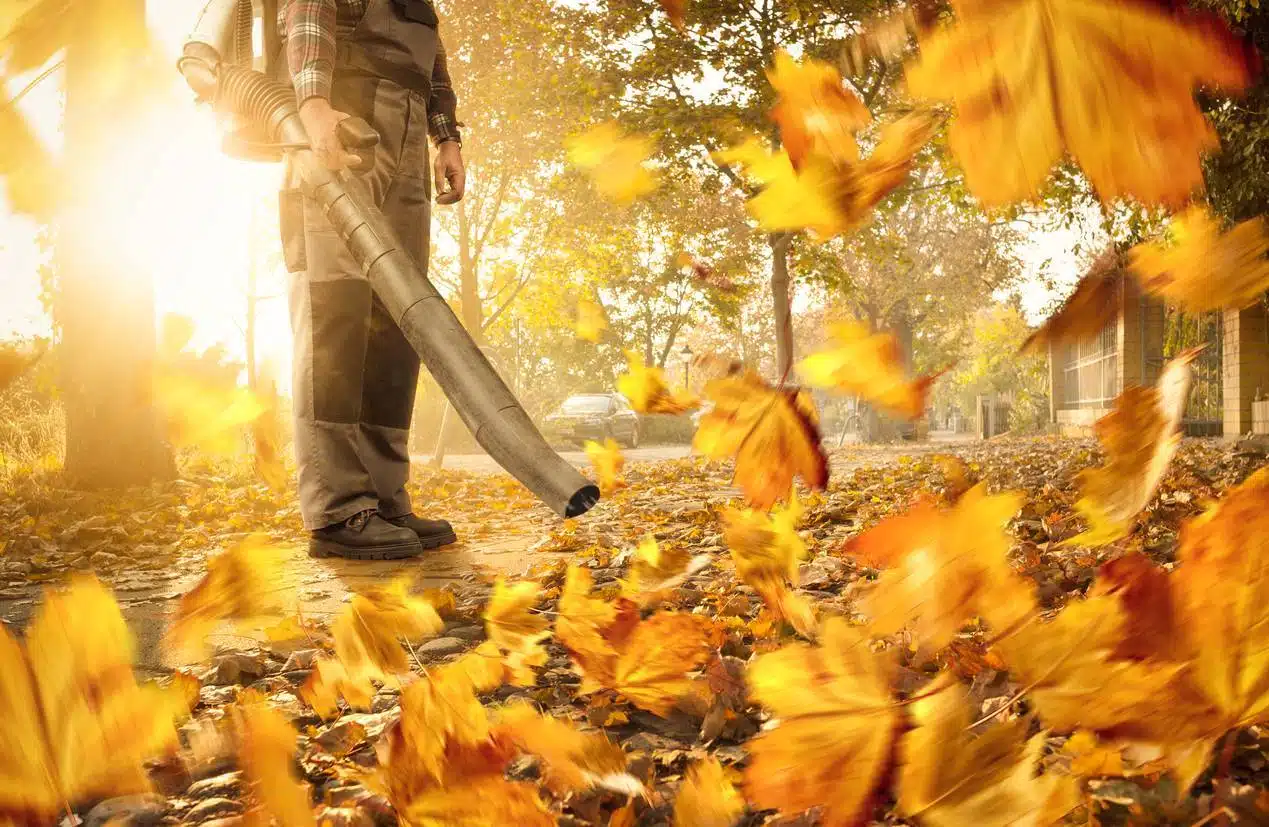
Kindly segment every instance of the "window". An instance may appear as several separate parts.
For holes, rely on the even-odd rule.
[[[1117,333],[1116,325],[1112,324],[1103,329],[1097,337],[1066,347],[1064,353],[1063,377],[1064,381],[1063,407],[1070,408],[1097,407],[1107,407],[1119,393]]]
[[[589,413],[594,414],[606,413],[610,410],[611,397],[604,395],[572,396],[563,403],[562,408],[563,412],[573,414]]]

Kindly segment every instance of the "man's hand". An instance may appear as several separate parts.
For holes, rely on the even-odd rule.
[[[304,126],[309,136],[312,148],[319,160],[332,170],[338,170],[360,163],[358,156],[347,151],[342,144],[337,134],[338,123],[350,116],[333,108],[327,99],[318,97],[310,97],[302,103],[299,113]]]
[[[437,147],[434,163],[434,178],[436,189],[436,200],[438,204],[449,205],[458,202],[463,196],[465,189],[465,171],[459,141],[445,141]]]

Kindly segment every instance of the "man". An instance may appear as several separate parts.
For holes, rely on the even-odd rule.
[[[361,559],[399,559],[456,541],[449,522],[415,516],[405,489],[409,466],[408,439],[420,361],[377,297],[316,203],[292,189],[283,194],[282,229],[292,277],[291,309],[294,344],[295,445],[301,513],[310,535],[310,555]],[[339,123],[352,115],[364,119],[380,134],[371,169],[359,176],[405,246],[423,269],[428,263],[431,184],[428,165],[428,136],[436,146],[437,203],[452,204],[462,198],[465,183],[456,102],[431,0],[285,0],[279,11],[288,70],[315,154],[331,168],[340,169],[358,160],[340,142]]]

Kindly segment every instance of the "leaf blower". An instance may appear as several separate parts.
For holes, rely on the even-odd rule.
[[[569,518],[583,514],[599,500],[599,489],[550,448],[524,410],[415,260],[404,249],[355,171],[331,171],[312,154],[291,85],[273,79],[268,65],[279,51],[276,34],[276,0],[255,0],[263,15],[265,73],[253,68],[252,28],[255,15],[252,0],[209,0],[182,52],[177,67],[200,100],[237,119],[244,126],[226,138],[225,149],[233,154],[258,160],[288,157],[299,174],[305,193],[320,205],[362,269],[370,285],[475,438],[494,460],[561,516]],[[340,134],[352,153],[362,155],[378,138],[364,121],[352,122]]]

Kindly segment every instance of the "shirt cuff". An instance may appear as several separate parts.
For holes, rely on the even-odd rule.
[[[455,117],[447,113],[437,112],[429,115],[429,133],[434,144],[438,146],[448,141],[455,141],[461,144],[460,124],[456,121]]]
[[[293,81],[297,101],[301,104],[309,98],[317,97],[329,99],[332,85],[332,72],[316,66],[309,66],[302,69],[294,74]]]

